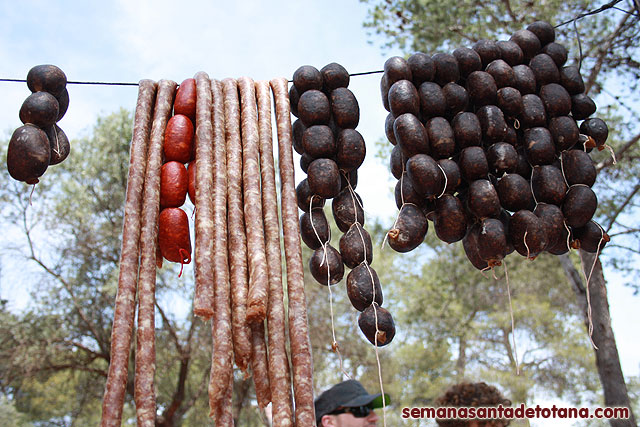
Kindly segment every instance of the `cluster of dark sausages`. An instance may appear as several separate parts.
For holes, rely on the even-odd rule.
[[[14,179],[31,184],[36,184],[49,166],[58,164],[65,160],[70,151],[70,144],[68,138],[64,132],[56,123],[62,119],[69,107],[69,94],[66,87],[67,81],[65,73],[55,65],[38,65],[29,70],[26,80],[28,88],[33,92],[24,101],[19,112],[19,117],[24,125],[14,131],[10,140],[7,156],[7,165],[9,173]]]
[[[301,156],[301,168],[308,175],[296,187],[298,206],[304,213],[300,217],[300,229],[303,242],[314,252],[309,261],[310,273],[319,284],[330,286],[339,283],[344,276],[345,266],[351,269],[346,279],[347,293],[354,308],[361,312],[358,322],[361,330],[371,343],[380,346],[390,343],[395,334],[395,326],[390,313],[382,307],[383,297],[377,273],[370,265],[373,258],[372,242],[369,233],[362,227],[365,221],[361,198],[354,190],[357,184],[357,170],[365,160],[366,146],[362,135],[355,129],[359,122],[359,107],[355,95],[348,88],[350,77],[346,69],[339,64],[331,63],[319,70],[311,65],[302,66],[295,71],[290,92],[291,108],[294,115],[299,118],[293,124],[294,148]],[[339,250],[331,245],[330,227],[322,207],[327,199],[332,199],[332,213],[337,226],[343,234],[339,242]]]
[[[119,426],[121,422],[137,293],[138,313],[135,365],[135,401],[138,426],[154,426],[157,411],[154,386],[155,364],[154,312],[157,251],[168,261],[187,263],[191,253],[188,219],[181,207],[188,193],[195,206],[195,277],[194,314],[211,320],[213,344],[209,389],[210,414],[216,425],[232,425],[233,363],[246,374],[253,376],[258,404],[262,408],[273,402],[273,425],[314,425],[311,351],[309,344],[300,239],[295,190],[291,122],[286,79],[255,82],[249,78],[213,80],[203,71],[180,84],[165,79],[157,83],[146,80],[140,82],[131,152],[119,277],[112,334],[111,361],[103,401],[102,426]],[[280,247],[280,231],[271,124],[271,91],[274,99],[278,136],[282,231],[285,251],[288,311],[284,305],[285,298]]]
[[[604,149],[609,130],[603,120],[591,116],[596,110],[595,102],[584,93],[585,86],[578,67],[566,65],[567,49],[555,41],[555,30],[549,23],[537,21],[503,41],[480,40],[470,48],[460,47],[451,53],[413,54],[407,59],[396,57],[386,60],[381,85],[383,105],[390,112],[384,125],[387,138],[394,145],[390,161],[391,173],[399,180],[395,192],[399,212],[396,223],[388,233],[389,244],[395,251],[406,252],[415,249],[424,239],[431,219],[437,236],[448,244],[462,240],[467,257],[476,268],[485,269],[500,265],[504,256],[515,251],[531,260],[544,250],[553,254],[564,254],[572,247],[594,252],[602,248],[609,238],[602,228],[592,220],[598,200],[592,188],[597,171],[589,154],[593,147]]]

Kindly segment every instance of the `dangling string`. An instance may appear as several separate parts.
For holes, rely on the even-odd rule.
[[[535,193],[533,189],[533,180],[534,168],[532,168],[531,172],[530,183],[530,187],[533,198],[536,206],[538,205],[538,202]]]
[[[405,205],[405,203],[403,191],[403,184],[404,180],[405,166],[403,162],[402,172],[400,180],[400,192],[402,205],[390,230],[386,233],[381,246],[381,249],[384,249],[386,243],[388,239],[389,235],[390,232],[395,229],[396,226],[399,219],[400,214]]]
[[[445,181],[443,189],[440,195],[436,197],[438,198],[442,197],[446,192],[447,187],[448,183],[448,178],[445,172],[439,163],[435,163],[443,174]]]
[[[564,151],[560,156],[560,160],[561,172],[565,183],[568,189],[570,187],[568,181],[567,181],[564,169],[563,157]]]
[[[581,37],[579,31],[578,32],[577,21],[578,17],[577,17],[573,20],[573,24],[576,35],[577,41],[578,42],[579,54],[580,55],[579,60],[578,70],[580,73],[582,64],[583,57],[583,53],[581,43]]]
[[[504,267],[505,273],[505,280],[507,288],[507,292],[509,305],[509,309],[511,321],[512,336],[514,353],[514,357],[516,368],[516,375],[520,375],[519,363],[518,359],[517,346],[515,331],[515,322],[514,318],[512,300],[511,296],[510,285],[506,260],[503,260]]]
[[[348,378],[353,379],[349,374],[344,368],[343,358],[342,358],[339,345],[336,338],[335,329],[334,317],[333,302],[333,296],[331,286],[332,285],[328,284],[329,294],[330,313],[331,323],[332,339],[333,341],[331,347],[334,352],[338,357],[341,372]],[[329,284],[330,278],[330,273],[328,263],[327,264],[327,280]]]
[[[523,238],[523,242],[527,251],[527,259],[530,259],[530,249],[527,244],[526,239],[528,233],[528,229],[527,231],[526,229]]]
[[[612,159],[612,164],[615,165],[617,164],[616,156],[614,151],[612,147],[607,144],[604,144],[604,148],[606,148],[610,151]]]
[[[32,206],[32,197],[35,190],[36,184],[38,183],[34,183],[32,186],[32,188],[29,197],[29,205]]]
[[[191,257],[189,253],[189,252],[182,248],[181,249],[180,247],[179,252],[181,259],[181,268],[178,277],[180,278],[182,274],[183,270],[184,264],[187,263],[191,262]]]
[[[358,219],[357,202],[362,209],[362,206],[355,196],[355,192],[348,177],[345,173],[345,177],[352,201],[354,210],[354,222],[351,226],[355,225],[361,238],[361,240],[363,247],[363,261],[366,267],[370,277],[372,286],[372,303],[374,310],[376,328],[375,335],[375,350],[378,373],[379,380],[383,404],[383,425],[386,426],[386,406],[380,359],[379,355],[377,342],[380,331],[378,325],[378,319],[376,305],[376,291],[375,282],[372,271],[367,260],[367,246],[361,229],[362,225],[359,223]]]
[[[566,240],[568,251],[571,251],[572,249],[570,240],[571,238],[571,230],[566,223],[567,222],[563,220],[563,225],[565,228],[567,232],[567,238]]]
[[[592,345],[595,350],[598,350],[598,348],[594,342],[592,337],[594,328],[593,326],[592,311],[589,286],[591,278],[601,250],[601,245],[603,241],[605,241],[604,235],[604,231],[600,225],[596,223],[601,232],[601,237],[598,244],[597,250],[588,277],[586,275],[584,269],[584,264],[582,267],[583,276],[586,281],[587,314],[588,316],[588,328],[589,338]],[[581,263],[583,263],[583,259],[581,255]]]
[[[55,125],[52,125],[53,132],[55,133],[56,139],[56,147],[53,151],[59,156],[60,156],[60,149],[59,142],[58,133],[55,128]]]
[[[378,335],[381,331],[379,329],[377,309],[377,304],[374,299],[374,301],[372,304],[374,310],[375,324],[376,327],[374,343],[377,364],[379,381],[381,390],[383,409],[383,426],[387,427],[386,426],[386,401],[383,384],[382,377],[381,365],[379,356],[378,339]]]
[[[320,266],[323,266],[326,261],[327,277],[327,285],[329,292],[330,315],[332,339],[331,349],[338,357],[341,372],[348,378],[351,379],[351,376],[345,371],[342,357],[340,352],[340,348],[336,338],[335,327],[333,304],[333,296],[330,281],[330,268],[328,258],[327,242],[323,242],[315,226],[313,219],[313,199],[317,195],[312,195],[309,202],[309,211],[311,226],[317,239],[320,243],[323,250],[323,254]],[[329,242],[330,240],[330,234],[329,236]]]

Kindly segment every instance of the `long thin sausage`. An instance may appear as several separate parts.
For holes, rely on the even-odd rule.
[[[265,320],[268,295],[268,280],[261,197],[260,192],[260,179],[258,121],[254,82],[251,78],[241,77],[238,81],[240,93],[243,153],[243,185],[245,222],[249,267],[249,289],[247,311],[247,322],[252,323],[259,323]]]
[[[160,80],[158,87],[158,91],[147,157],[147,166],[145,178],[142,213],[142,223],[140,248],[141,256],[138,287],[139,291],[138,325],[135,364],[135,388],[134,397],[136,405],[137,425],[141,427],[150,426],[155,426],[156,404],[154,384],[155,368],[155,322],[154,317],[155,303],[156,261],[156,250],[158,226],[160,191],[160,171],[162,164],[162,152],[165,128],[171,112],[176,89],[177,83],[167,80]]]
[[[287,82],[286,78],[277,78],[270,81],[275,101],[277,130],[279,149],[279,162],[281,185],[281,202],[285,255],[287,262],[288,308],[290,345],[292,357],[294,398],[295,402],[295,420],[297,426],[311,426],[316,425],[313,398],[313,374],[311,348],[308,332],[308,327],[300,237],[295,186],[294,167],[293,163],[290,106],[288,97]]]
[[[269,366],[267,352],[267,346],[265,340],[265,330],[264,323],[252,323],[250,326],[252,335],[251,338],[252,343],[251,366],[258,405],[261,408],[265,408],[271,401],[271,394],[269,376]]]
[[[157,83],[150,80],[140,80],[138,96],[135,113],[133,135],[130,150],[130,160],[125,203],[119,276],[111,340],[110,362],[103,400],[101,427],[120,427],[127,383],[129,355],[135,314],[141,221],[142,199],[146,161]]]
[[[255,83],[258,106],[259,130],[260,165],[262,181],[262,201],[269,283],[269,294],[267,312],[267,317],[269,372],[269,378],[273,408],[272,413],[273,424],[277,426],[293,426],[292,413],[293,413],[289,364],[286,349],[285,316],[281,258],[280,234],[273,152],[271,117],[271,95],[268,81],[260,81]]]
[[[228,427],[234,427],[233,408],[232,401],[233,391],[234,385],[232,381],[225,392],[225,398],[224,396],[225,405],[218,408],[216,413],[213,417],[216,421],[215,420],[216,425]]]
[[[202,71],[195,74],[197,96],[196,111],[196,192],[195,249],[194,257],[195,263],[195,281],[194,314],[207,319],[213,316],[214,298],[214,279],[213,262],[214,238],[213,203],[212,196],[214,184],[213,167],[214,150],[213,144],[212,107],[211,85],[208,75]]]
[[[211,84],[213,103],[213,121],[215,178],[214,211],[214,248],[213,253],[214,275],[214,318],[212,323],[213,345],[212,363],[209,387],[209,400],[214,419],[224,406],[231,406],[231,401],[226,400],[228,387],[233,384],[233,356],[229,270],[227,250],[227,187],[225,133],[223,91],[219,81],[213,80]],[[219,425],[229,425],[219,421],[215,421]]]
[[[228,247],[232,303],[232,326],[235,363],[241,371],[247,373],[250,361],[251,353],[250,331],[246,323],[246,305],[248,289],[247,253],[242,188],[242,145],[240,133],[240,120],[239,103],[237,83],[234,79],[224,79],[222,82],[224,97],[225,123],[225,130],[227,149],[227,175],[228,197],[227,204],[228,226]]]

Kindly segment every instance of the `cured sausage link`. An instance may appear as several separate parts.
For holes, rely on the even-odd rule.
[[[240,120],[239,103],[237,81],[228,78],[222,81],[224,101],[227,166],[227,178],[228,198],[227,202],[228,228],[228,247],[232,304],[232,329],[235,363],[241,371],[247,373],[251,356],[250,330],[246,323],[246,306],[248,290],[247,247],[245,230],[242,188],[242,144],[240,134]]]
[[[158,84],[150,80],[140,80],[138,96],[135,113],[133,135],[130,150],[130,160],[125,203],[118,287],[115,303],[114,317],[111,338],[110,362],[102,406],[101,427],[120,427],[126,389],[129,356],[135,312],[140,238],[142,200],[147,152],[153,109]]]
[[[267,352],[267,346],[265,340],[265,330],[264,323],[250,323],[252,348],[251,359],[251,366],[258,405],[261,408],[265,408],[271,401],[271,396],[269,376],[269,367]]]
[[[214,155],[213,140],[211,83],[207,74],[199,71],[195,76],[197,97],[196,106],[196,188],[195,251],[194,255],[195,265],[195,281],[194,314],[207,319],[213,317],[214,297],[214,276],[212,258],[213,260],[214,240],[213,204],[212,197],[214,184],[213,159]]]
[[[162,164],[162,153],[165,128],[171,112],[177,84],[169,80],[161,80],[158,85],[158,91],[147,157],[147,166],[145,178],[142,213],[142,223],[140,247],[141,256],[138,287],[139,291],[138,325],[135,364],[135,389],[134,396],[136,407],[137,423],[138,427],[155,426],[156,404],[154,384],[155,368],[155,323],[154,318],[155,300],[156,264],[156,250],[158,226],[160,191],[160,172]]]
[[[243,176],[244,209],[249,269],[249,290],[247,308],[247,322],[252,323],[261,323],[265,320],[268,294],[268,280],[261,197],[260,192],[260,178],[258,121],[254,81],[247,77],[240,77],[238,81],[241,105]]]
[[[285,255],[287,262],[288,308],[290,345],[292,357],[294,398],[295,402],[295,422],[297,426],[311,426],[316,425],[313,398],[313,380],[311,347],[308,332],[308,327],[300,237],[297,206],[292,148],[292,132],[288,94],[287,82],[286,78],[277,78],[270,81],[275,101],[277,130],[279,150],[279,162],[281,186],[281,202]]]
[[[213,416],[216,421],[216,425],[230,427],[234,427],[233,410],[232,400],[233,392],[233,382],[231,382],[229,386],[225,392],[225,401],[229,403],[221,406]]]
[[[214,316],[212,324],[213,345],[212,361],[208,393],[211,412],[217,425],[227,425],[217,418],[226,412],[221,409],[232,406],[231,397],[227,401],[228,390],[233,384],[233,352],[231,318],[229,271],[227,248],[227,189],[224,108],[222,84],[214,79],[211,83],[211,89],[213,101],[213,127],[214,145],[215,183],[213,220],[214,226],[213,262],[214,266]]]
[[[271,116],[271,95],[268,81],[258,81],[256,85],[256,93],[258,105],[260,164],[262,183],[262,200],[269,284],[269,294],[267,310],[268,353],[269,367],[269,380],[273,405],[272,417],[274,426],[293,426],[292,413],[293,413],[289,364],[286,349],[285,316],[281,261],[280,234],[273,151]]]

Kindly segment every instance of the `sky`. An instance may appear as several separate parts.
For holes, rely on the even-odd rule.
[[[0,0],[0,78],[25,78],[30,67],[40,64],[55,64],[65,72],[69,80],[84,81],[137,82],[142,79],[170,79],[179,83],[199,71],[205,71],[213,78],[249,76],[256,80],[269,79],[282,76],[290,78],[299,66],[309,64],[319,68],[331,62],[338,62],[351,73],[381,70],[387,57],[402,54],[394,49],[381,50],[382,40],[368,35],[362,24],[366,18],[367,6],[354,0],[292,1],[179,1],[72,1]],[[384,138],[384,121],[387,113],[382,106],[379,88],[380,74],[352,78],[349,87],[358,99],[361,116],[358,128],[368,145],[367,159],[359,171],[358,191],[363,199],[368,217],[378,216],[390,226],[397,211],[389,189],[395,183],[387,167],[374,157],[374,142]],[[137,87],[69,85],[70,108],[59,124],[72,140],[89,134],[98,116],[112,112],[122,107],[134,110],[137,96]],[[636,326],[640,323],[639,297],[632,296],[630,290],[622,285],[622,279],[605,265],[605,275],[609,282],[609,298],[612,320],[624,373],[628,375],[640,375],[640,343]],[[0,83],[0,131],[7,141],[13,129],[21,125],[17,113],[23,101],[30,93],[25,83]],[[22,305],[15,287],[3,281],[0,297],[9,299],[16,309]],[[3,257],[3,266],[10,262]]]

